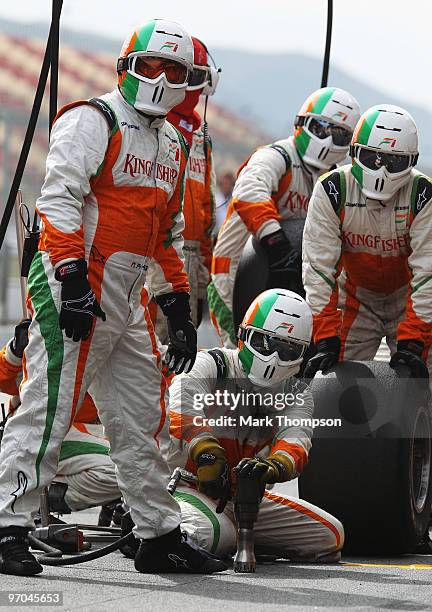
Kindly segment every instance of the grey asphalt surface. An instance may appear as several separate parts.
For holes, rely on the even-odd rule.
[[[224,573],[210,576],[190,575],[144,575],[136,572],[132,560],[126,559],[117,552],[103,558],[81,565],[65,567],[45,567],[42,575],[34,578],[22,578],[1,575],[0,591],[62,591],[64,606],[53,606],[48,609],[103,611],[163,610],[178,609],[185,611],[217,611],[288,610],[292,611],[315,610],[432,610],[432,558],[427,556],[407,556],[396,559],[359,559],[345,558],[340,565],[300,565],[282,561],[258,566],[256,574],[235,574],[231,568]],[[90,513],[75,513],[75,520],[95,521],[97,514],[95,510]],[[38,610],[43,607],[29,606],[9,609]],[[362,563],[367,566],[356,566],[349,563]],[[408,567],[415,564],[426,567]],[[407,567],[391,567],[398,564]]]

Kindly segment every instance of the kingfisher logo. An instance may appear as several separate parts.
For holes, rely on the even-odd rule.
[[[343,122],[345,122],[347,120],[348,116],[348,114],[341,112],[343,111],[338,111],[332,115],[332,117],[337,118],[338,118]]]
[[[167,41],[161,46],[160,51],[161,51],[164,49],[169,49],[174,53],[176,53],[178,49],[179,45],[178,44],[174,42]]]
[[[275,331],[277,331],[279,329],[283,329],[287,331],[287,333],[292,333],[294,326],[293,324],[286,322],[284,322],[277,326]]]
[[[394,148],[397,142],[395,138],[388,137],[386,138],[385,138],[380,142],[378,146],[384,145],[388,145],[391,147],[389,148]]]

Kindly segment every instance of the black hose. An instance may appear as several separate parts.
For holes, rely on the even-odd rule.
[[[41,550],[46,553],[51,557],[62,557],[62,551],[56,548],[49,545],[35,537],[29,533],[28,535],[28,539],[33,548],[38,548],[36,549]]]
[[[52,7],[52,24],[50,48],[50,62],[51,66],[50,73],[50,88],[49,111],[49,131],[50,133],[57,112],[58,96],[58,83],[59,61],[59,35],[60,17],[62,9],[63,0],[53,0]]]
[[[44,555],[38,557],[38,561],[43,565],[59,566],[79,564],[97,559],[109,554],[119,549],[123,545],[132,543],[134,540],[134,534],[131,532],[113,543],[94,551],[65,559],[63,558],[55,558]]]
[[[330,57],[331,41],[332,33],[333,9],[333,0],[328,0],[327,19],[326,41],[321,82],[321,87],[326,87],[328,82],[328,78]]]

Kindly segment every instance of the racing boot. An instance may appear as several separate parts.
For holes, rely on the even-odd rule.
[[[0,528],[0,573],[24,576],[32,576],[43,572],[43,567],[29,551],[29,544],[27,536],[28,532],[27,528],[10,526],[12,527]]]
[[[142,540],[135,558],[135,569],[142,573],[178,573],[209,574],[224,571],[228,568],[223,562],[190,541],[187,541],[187,534],[181,532],[180,526],[172,531],[162,536],[152,539]]]
[[[119,549],[123,554],[126,558],[134,559],[139,548],[140,541],[135,539],[127,543],[120,546]],[[121,520],[121,539],[127,535],[131,532],[135,525],[131,517],[130,511],[123,513]]]

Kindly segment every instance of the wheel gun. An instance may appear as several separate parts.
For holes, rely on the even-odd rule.
[[[238,573],[254,573],[256,568],[256,560],[254,552],[254,524],[257,519],[260,504],[264,491],[264,485],[261,478],[238,477],[234,502],[234,510],[237,523],[237,551],[234,558],[234,571]]]

